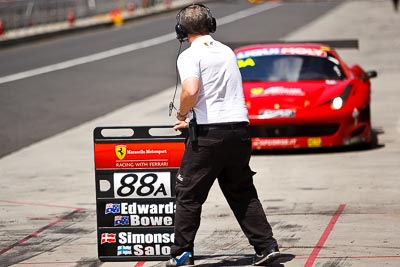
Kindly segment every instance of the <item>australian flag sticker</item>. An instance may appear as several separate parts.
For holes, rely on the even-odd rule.
[[[114,226],[125,225],[129,225],[129,216],[115,216],[114,219]]]
[[[109,214],[111,213],[115,214],[116,213],[120,213],[120,204],[116,203],[107,203],[105,207],[105,214]]]

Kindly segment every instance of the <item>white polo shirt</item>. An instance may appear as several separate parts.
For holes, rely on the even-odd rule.
[[[178,59],[177,64],[182,84],[188,78],[195,77],[200,79],[200,88],[198,100],[194,108],[198,124],[206,124],[230,122],[248,122],[248,112],[245,103],[243,92],[241,75],[237,65],[236,57],[231,49],[227,46],[215,40],[209,34],[198,38],[193,41],[190,47],[181,53]]]

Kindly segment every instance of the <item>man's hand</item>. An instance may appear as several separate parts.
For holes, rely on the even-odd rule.
[[[180,130],[180,131],[185,128],[188,128],[188,119],[187,119],[183,121],[178,120],[175,124],[173,128],[175,131]]]

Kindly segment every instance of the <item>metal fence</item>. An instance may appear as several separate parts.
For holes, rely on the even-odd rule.
[[[0,23],[3,30],[7,30],[33,26],[76,19],[106,13],[116,9],[121,10],[127,10],[132,11],[138,8],[145,8],[159,4],[164,2],[166,0],[0,0]]]

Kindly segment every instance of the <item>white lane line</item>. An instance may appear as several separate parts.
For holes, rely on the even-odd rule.
[[[173,34],[171,33],[158,37],[140,42],[116,48],[102,52],[66,61],[30,70],[6,76],[0,78],[0,84],[14,81],[55,71],[65,69],[84,64],[119,55],[137,50],[143,48],[148,47],[172,40]]]
[[[175,31],[158,37],[120,47],[94,54],[58,63],[34,69],[18,73],[0,77],[0,84],[19,80],[55,71],[61,70],[88,63],[108,58],[130,52],[143,48],[146,48],[163,43],[174,40],[176,36]],[[278,4],[265,3],[267,4],[258,5],[254,7],[234,13],[216,20],[219,27],[220,26],[254,15],[279,6]]]

